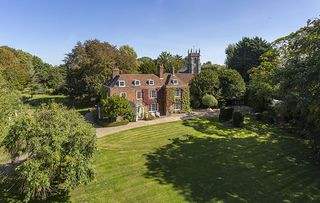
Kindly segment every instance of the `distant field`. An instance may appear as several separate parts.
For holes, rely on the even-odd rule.
[[[304,141],[291,136],[274,127],[247,119],[245,129],[238,129],[221,124],[214,119],[197,119],[187,121],[169,123],[139,128],[107,136],[98,140],[98,152],[95,160],[96,180],[73,191],[71,197],[71,202],[320,202],[320,173],[319,166],[315,164],[311,157],[311,150],[308,144]]]

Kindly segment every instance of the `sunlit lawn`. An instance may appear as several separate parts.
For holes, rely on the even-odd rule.
[[[5,152],[3,148],[0,148],[0,163],[6,162],[10,159],[9,155]]]
[[[57,95],[41,94],[38,94],[34,95],[26,95],[28,96],[28,100],[25,103],[30,105],[31,109],[32,108],[38,107],[44,104],[54,103],[63,104],[61,105],[71,106],[71,103],[66,95]],[[84,116],[86,113],[92,109],[93,109],[93,106],[79,106],[75,107],[76,110],[77,111],[82,115]]]
[[[64,95],[58,95],[40,94],[37,94],[33,95],[22,95],[25,96],[27,98],[26,103],[30,105],[32,107],[37,107],[41,105],[51,103],[53,102],[62,104],[67,105],[68,103],[68,97]]]
[[[71,201],[76,202],[320,202],[320,168],[311,157],[311,150],[307,142],[288,135],[274,127],[248,120],[243,130],[234,128],[226,124],[221,124],[214,119],[196,119],[182,122],[175,122],[139,128],[107,136],[98,140],[98,151],[95,161],[96,179],[88,185],[80,187],[71,193]]]

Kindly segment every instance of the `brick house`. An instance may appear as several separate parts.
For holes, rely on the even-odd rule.
[[[174,67],[171,73],[164,73],[164,69],[162,65],[159,65],[157,74],[120,74],[119,69],[113,69],[112,75],[112,79],[106,84],[107,96],[118,95],[126,98],[130,101],[131,105],[135,110],[137,119],[142,119],[145,113],[150,113],[156,115],[168,115],[174,113],[178,113],[190,108],[189,97],[189,84],[195,74],[199,74],[201,70],[200,61],[200,50],[193,52],[192,49],[190,53],[188,50],[188,67],[181,72],[175,74]]]

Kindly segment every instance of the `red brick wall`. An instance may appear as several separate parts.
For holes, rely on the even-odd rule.
[[[117,95],[119,97],[121,92],[125,92],[127,93],[127,97],[126,98],[133,103],[138,104],[143,104],[144,106],[144,111],[147,112],[149,111],[149,105],[153,103],[158,103],[160,114],[163,115],[165,114],[164,107],[163,98],[162,100],[163,95],[162,91],[163,90],[158,87],[144,88],[134,87],[136,88],[126,87],[113,87],[115,88],[110,88],[110,96]],[[158,93],[157,94],[158,97],[155,99],[151,99],[150,97],[150,93],[152,89],[157,89]],[[139,100],[136,99],[136,93],[137,91],[141,91],[142,92],[143,98]]]

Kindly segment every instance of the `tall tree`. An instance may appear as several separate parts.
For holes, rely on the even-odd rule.
[[[1,48],[0,46],[0,67],[2,68],[3,72],[3,77],[12,85],[16,88],[21,90],[25,88],[31,81],[33,73],[32,70],[32,65],[31,61],[32,57],[30,54],[23,52],[20,50],[16,50],[12,48],[6,46],[2,46]]]
[[[98,40],[88,40],[83,43],[79,42],[67,56],[65,60],[67,68],[67,86],[69,94],[72,98],[82,100],[94,97],[98,97],[101,86],[111,79],[112,68],[117,65],[122,73],[133,73],[137,71],[137,64],[134,52],[130,47],[126,46],[120,48],[120,50],[106,42],[102,42]]]
[[[260,57],[261,63],[259,66],[253,68],[249,71],[250,77],[248,88],[249,97],[248,98],[250,106],[254,107],[256,110],[261,111],[267,110],[270,105],[272,104],[272,100],[277,97],[279,84],[278,76],[280,69],[280,64],[281,60],[276,50],[272,50],[265,53]]]
[[[217,99],[219,99],[221,95],[220,84],[220,82],[218,76],[215,71],[211,70],[202,70],[200,74],[196,75],[193,79],[190,85],[190,88],[191,102],[194,107],[200,107],[202,97],[207,94],[212,95]]]
[[[282,121],[289,121],[288,123],[292,125],[296,132],[306,138],[309,138],[314,145],[317,158],[320,158],[320,90],[319,75],[320,77],[320,48],[319,44],[320,40],[320,19],[314,19],[308,21],[307,25],[292,33],[273,42],[273,49],[261,56],[261,64],[250,71],[249,94],[249,100],[252,105],[259,110],[269,109],[282,119]],[[279,99],[281,102],[271,108],[270,107],[271,102],[274,98]]]
[[[3,74],[3,70],[0,69],[0,142],[5,135],[9,127],[10,122],[15,115],[15,111],[19,109],[20,103],[19,95],[18,91],[15,90],[9,82],[4,79]]]
[[[138,62],[143,62],[151,60],[153,61],[153,59],[149,57],[145,56],[144,57],[138,58]]]
[[[234,44],[229,44],[226,49],[225,51],[226,57],[225,63],[228,67],[228,64],[230,64],[230,60],[232,59],[235,51],[236,45]]]
[[[173,67],[178,71],[182,68],[186,67],[186,61],[182,56],[178,55],[172,55],[171,53],[167,52],[163,52],[158,56],[157,61],[157,63],[162,64],[164,67],[166,72],[172,72],[172,69]]]
[[[57,90],[63,86],[65,85],[66,71],[66,70],[65,66],[61,65],[62,66],[53,66],[49,64],[42,61],[43,60],[36,56],[33,56],[32,62],[34,71],[34,78],[33,76],[34,82],[34,86],[38,86],[39,85],[44,88],[51,88],[55,90]]]
[[[57,71],[53,67],[53,66],[49,64],[42,61],[39,57],[31,55],[31,54],[21,50],[17,50],[3,45],[0,49],[0,65],[3,70],[3,76],[12,85],[16,88],[20,90],[30,86],[34,87],[41,86],[50,88],[54,88],[47,83],[54,83],[54,80],[58,80],[55,78],[61,78]],[[54,74],[51,78],[51,82],[49,81],[51,72]]]
[[[120,47],[119,50],[120,52],[124,52],[132,57],[132,58],[137,59],[137,54],[133,48],[128,45],[124,45]]]
[[[246,37],[243,38],[238,42],[234,45],[229,45],[226,51],[227,56],[226,65],[228,67],[236,70],[239,72],[246,82],[250,81],[249,80],[248,70],[259,65],[260,64],[260,60],[259,59],[261,55],[271,49],[271,44],[259,37],[250,38]]]
[[[172,58],[172,62],[171,62],[172,67],[174,67],[176,71],[180,71],[179,70],[186,67],[187,65],[187,63],[185,59],[180,55],[174,55]]]
[[[225,68],[225,67],[224,65],[214,64],[210,61],[208,61],[206,62],[201,65],[201,69],[203,70],[207,69],[216,70],[219,68]]]
[[[236,71],[232,69],[228,69],[224,67],[218,67],[215,71],[217,74],[220,81],[221,95],[220,101],[225,101],[239,99],[245,95],[246,90],[246,86],[244,81],[240,74]]]
[[[155,61],[148,57],[144,57],[139,59],[138,58],[139,65],[138,69],[140,73],[147,74],[156,74],[157,72],[157,67]]]
[[[320,157],[320,109],[320,45],[320,19],[315,19],[313,20],[309,20],[307,26],[303,27],[297,31],[285,37],[278,39],[275,43],[279,49],[280,54],[284,59],[280,62],[285,68],[281,69],[280,76],[281,77],[280,84],[280,95],[284,95],[283,99],[288,105],[294,118],[299,121],[301,129],[309,129],[310,136],[314,138],[317,142]]]
[[[119,56],[117,60],[118,65],[121,69],[123,73],[135,73],[137,72],[138,64],[137,58],[137,54],[133,48],[128,45],[124,45],[119,48]]]
[[[167,52],[163,52],[158,56],[157,61],[157,63],[162,64],[164,67],[166,72],[171,72],[172,70],[172,57],[173,57],[171,53]]]

